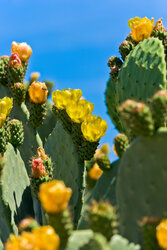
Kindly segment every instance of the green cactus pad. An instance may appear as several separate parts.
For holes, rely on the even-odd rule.
[[[14,101],[14,104],[10,115],[12,119],[17,119],[22,122],[24,129],[24,133],[25,135],[23,144],[20,146],[19,150],[21,154],[21,156],[24,162],[28,173],[30,173],[29,161],[36,153],[37,148],[40,146],[42,146],[42,142],[39,136],[39,134],[34,132],[34,131],[28,122],[29,116],[29,112],[25,104],[23,102],[21,106],[17,105]],[[0,87],[1,89],[0,94],[0,98],[2,98],[6,96],[11,97],[11,94],[7,87],[1,86]]]
[[[139,43],[135,48],[128,56],[120,72],[118,81],[119,81],[117,90],[118,98],[121,103],[127,99],[133,99],[139,101],[150,101],[147,99],[151,98],[154,93],[161,88],[166,88],[166,64],[165,60],[164,47],[162,43],[159,39],[155,38],[149,38]]]
[[[139,250],[142,248],[138,245],[133,244],[135,243],[129,243],[128,240],[119,235],[115,235],[111,238],[110,245],[112,250]]]
[[[120,219],[120,233],[131,241],[138,243],[142,242],[141,241],[141,230],[138,224],[143,217],[150,216],[156,216],[161,218],[166,216],[167,206],[166,192],[164,191],[167,181],[167,158],[166,154],[167,150],[167,131],[161,129],[156,134],[151,137],[138,137],[131,145],[123,155],[121,159],[119,175],[118,174],[117,196],[117,200],[119,209]]]
[[[11,231],[17,233],[17,229],[16,224],[24,217],[28,215],[32,215],[32,208],[31,206],[32,200],[30,200],[27,192],[30,184],[29,178],[27,174],[25,166],[23,161],[18,150],[14,150],[13,146],[10,144],[8,144],[7,149],[3,157],[1,165],[3,167],[1,175],[1,186],[0,184],[1,200],[0,202],[4,207],[0,218],[4,218],[8,217],[7,221],[11,226],[2,231],[0,236],[4,243],[6,239],[7,233],[6,235],[6,230]]]
[[[48,214],[47,213],[46,219],[49,225],[53,227],[58,235],[59,235],[60,239],[60,249],[65,249],[65,247],[67,244],[68,239],[70,236],[72,232],[73,228],[72,222],[71,215],[68,209],[66,209],[66,210],[60,213],[54,215]]]
[[[52,111],[52,103],[49,101],[47,101],[46,104],[46,115],[42,125],[37,129],[40,136],[42,140],[43,144],[44,145],[46,141],[47,138],[54,128],[56,124],[56,118]]]
[[[102,235],[98,233],[94,233],[93,237],[89,240],[89,242],[79,249],[86,250],[112,250],[107,241],[105,237]]]
[[[145,101],[149,103],[149,100],[156,91],[162,89],[160,88],[166,89],[166,65],[165,58],[164,47],[161,41],[157,38],[149,38],[139,43],[130,53],[127,57],[119,73],[118,77],[118,81],[115,82],[110,79],[107,85],[106,96],[106,103],[108,110],[108,112],[112,120],[116,127],[119,132],[124,132],[125,130],[122,124],[117,107],[121,103],[128,99],[133,99],[137,101]]]
[[[86,220],[86,207],[90,205],[92,200],[100,201],[101,200],[108,201],[114,206],[116,206],[117,205],[116,200],[116,189],[117,177],[119,169],[119,160],[118,160],[113,163],[112,163],[109,171],[103,173],[97,182],[94,188],[92,193],[84,203],[83,207],[82,208],[81,216],[78,227],[80,229],[85,229],[89,228],[88,222]]]
[[[71,137],[63,128],[61,121],[56,122],[56,126],[52,132],[49,136],[47,141],[45,145],[45,152],[51,157],[53,162],[55,162],[54,174],[54,178],[56,179],[63,180],[66,186],[71,188],[72,190],[72,196],[70,202],[70,206],[74,215],[75,221],[76,224],[77,222],[79,217],[82,204],[83,177],[84,171],[84,162],[80,160],[78,153],[77,153]]]
[[[114,81],[110,76],[110,78],[107,83],[107,88],[105,92],[105,100],[107,108],[107,112],[115,126],[118,131],[124,133],[126,131],[123,124],[122,125],[122,121],[121,121],[118,109],[118,107],[120,104],[120,102],[118,98],[117,91],[117,85],[119,84],[118,81]]]
[[[4,250],[4,247],[1,240],[0,241],[0,250]]]
[[[115,209],[109,202],[100,200],[102,201],[97,202],[94,200],[93,200],[90,206],[87,207],[87,211],[86,218],[88,221],[90,228],[95,232],[100,233],[107,238],[108,242],[110,240],[111,236],[115,233],[117,226],[117,217],[115,211]]]
[[[66,246],[65,250],[78,250],[82,249],[83,246],[88,243],[91,238],[93,237],[93,233],[92,230],[80,230],[78,231],[73,231],[73,232],[68,241],[67,248]]]

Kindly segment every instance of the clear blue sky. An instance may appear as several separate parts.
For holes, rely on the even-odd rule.
[[[158,19],[162,16],[165,27],[167,27],[166,11],[167,7],[167,0],[139,0],[141,1],[130,0],[126,1],[122,0],[112,1],[114,0],[0,0],[0,21],[1,25],[0,32],[0,51],[1,55],[10,53],[10,46],[12,41],[29,43],[33,50],[33,54],[31,58],[27,78],[32,71],[39,71],[41,74],[41,80],[49,78],[55,81],[55,87],[60,89],[65,88],[78,88],[82,89],[84,97],[95,104],[94,114],[97,114],[108,121],[108,130],[105,137],[100,142],[108,142],[112,148],[114,135],[118,134],[106,112],[106,107],[104,101],[104,93],[109,75],[109,69],[107,65],[108,58],[113,55],[119,55],[118,50],[119,45],[130,31],[126,21],[135,16],[145,17]],[[116,159],[115,155],[111,152],[110,156],[111,160]]]

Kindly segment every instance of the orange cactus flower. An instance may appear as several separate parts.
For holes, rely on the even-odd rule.
[[[29,90],[29,95],[32,102],[37,104],[41,104],[45,103],[47,99],[47,95],[48,91],[46,86],[45,83],[39,82],[33,82],[30,86],[28,92]]]
[[[17,53],[12,53],[12,54],[9,58],[9,66],[13,68],[19,69],[22,68],[22,63]]]
[[[63,181],[54,180],[50,182],[46,182],[40,185],[39,198],[46,212],[51,213],[49,214],[54,214],[63,212],[68,207],[68,203],[72,193],[72,191],[71,189],[66,187]]]
[[[17,53],[20,58],[22,62],[28,62],[29,59],[32,53],[32,50],[30,46],[26,43],[20,43],[12,42],[11,48],[11,52],[13,53]]]
[[[95,181],[99,179],[103,172],[100,168],[96,162],[90,170],[89,169],[88,175],[91,179],[95,180]]]

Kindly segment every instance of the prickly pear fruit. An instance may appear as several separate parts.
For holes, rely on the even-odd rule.
[[[107,239],[108,240],[110,240],[111,236],[115,233],[116,233],[117,223],[117,217],[115,212],[115,208],[111,206],[111,204],[107,202],[101,201],[99,202],[93,201],[91,205],[87,208],[87,219],[89,223],[90,227],[94,232],[98,232],[104,235]]]
[[[18,147],[23,143],[24,139],[24,131],[23,127],[22,122],[18,121],[20,120],[12,119],[14,120],[9,121],[10,138],[10,142],[14,147]]]
[[[119,158],[121,157],[128,147],[129,146],[129,142],[128,137],[124,134],[117,134],[119,135],[115,136],[114,141],[114,151]]]

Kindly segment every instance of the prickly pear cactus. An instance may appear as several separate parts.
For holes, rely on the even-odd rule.
[[[138,243],[141,242],[141,231],[138,223],[143,217],[148,216],[156,216],[161,218],[166,216],[167,207],[167,203],[166,196],[164,190],[165,184],[167,180],[167,176],[166,173],[167,169],[166,160],[167,162],[166,155],[167,146],[166,142],[167,138],[167,133],[166,129],[160,129],[154,136],[150,137],[140,137],[135,140],[127,150],[122,157],[120,165],[120,169],[118,177],[117,190],[117,200],[119,209],[120,219],[120,233],[131,241]]]
[[[0,237],[4,243],[5,242],[10,232],[14,232],[17,233],[17,223],[28,214],[33,215],[32,201],[29,194],[30,191],[29,188],[30,183],[23,160],[21,158],[19,151],[14,149],[12,145],[8,143],[7,149],[0,163],[1,171],[0,179],[1,179],[0,185],[1,201],[1,206],[0,210],[2,220],[2,224],[5,223],[3,228],[1,227],[0,233]]]
[[[83,184],[84,166],[84,162],[80,160],[74,145],[71,137],[63,128],[61,121],[56,122],[56,126],[48,138],[48,139],[45,145],[45,151],[50,155],[52,159],[55,163],[54,176],[55,179],[63,180],[66,185],[72,189],[73,193],[71,200],[71,207],[75,216],[77,222],[78,219],[80,214],[80,210],[82,205]]]
[[[106,94],[106,103],[108,110],[108,112],[112,120],[119,132],[123,132],[126,130],[122,124],[122,122],[119,116],[118,106],[127,99],[132,99],[138,101],[145,101],[149,103],[149,100],[156,91],[162,89],[166,89],[166,65],[164,47],[161,41],[157,38],[152,37],[144,40],[137,45],[130,53],[127,57],[118,74],[118,79],[114,82],[111,78],[109,81],[107,87]]]

